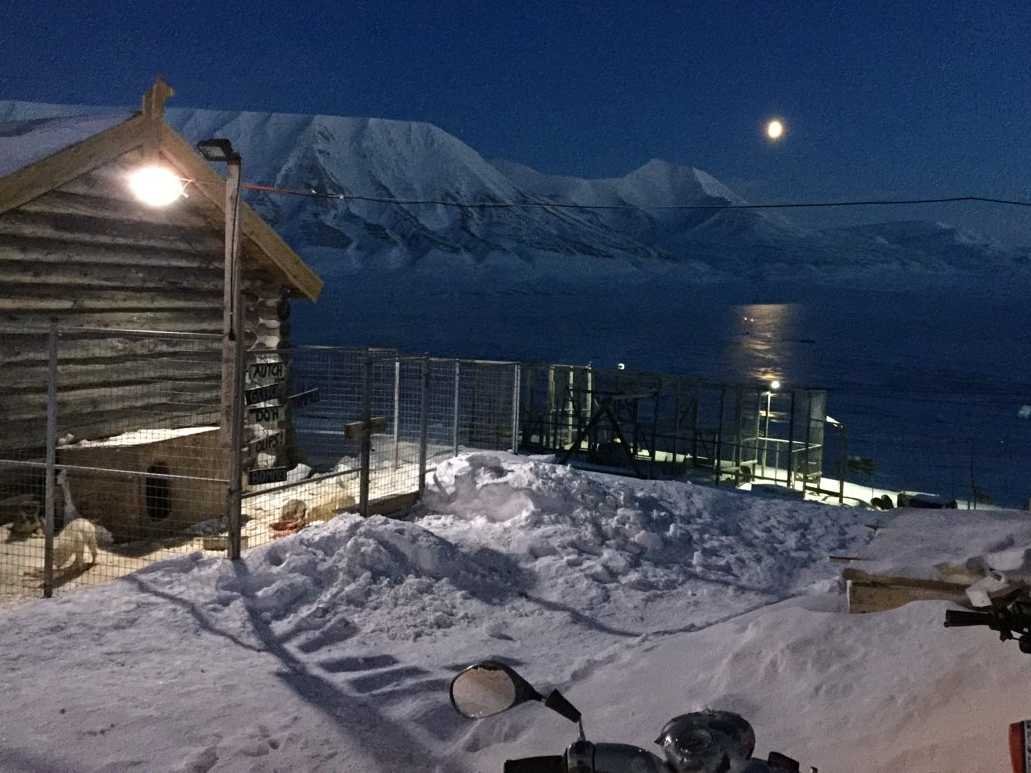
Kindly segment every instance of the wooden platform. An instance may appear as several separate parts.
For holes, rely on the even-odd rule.
[[[847,568],[841,573],[847,584],[848,612],[853,613],[863,613],[884,611],[900,607],[912,601],[925,600],[938,600],[951,601],[969,606],[966,590],[969,584],[963,583],[916,579],[904,577],[879,575],[870,574],[857,569]]]

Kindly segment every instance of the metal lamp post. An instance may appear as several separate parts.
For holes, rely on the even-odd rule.
[[[839,504],[844,505],[844,497],[845,479],[847,470],[848,456],[848,435],[846,425],[830,416],[825,416],[826,423],[842,433],[842,440],[843,446],[839,466]]]
[[[228,485],[226,503],[228,522],[228,557],[234,560],[240,558],[241,548],[240,538],[242,482],[241,446],[243,418],[242,413],[244,330],[244,312],[241,302],[241,273],[239,257],[239,230],[240,188],[242,160],[228,139],[206,139],[197,143],[197,149],[207,161],[227,164],[224,213],[225,218],[222,381],[222,410],[223,444],[227,458],[227,475]]]
[[[772,396],[774,392],[780,388],[781,384],[779,380],[773,380],[770,384],[770,388],[766,393],[767,401],[763,441],[763,458],[762,462],[763,470],[763,476],[767,476],[767,459],[769,436],[770,415],[772,408]]]

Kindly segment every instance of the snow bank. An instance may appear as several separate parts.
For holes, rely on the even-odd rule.
[[[585,725],[590,737],[617,739],[648,747],[667,717],[707,706],[739,711],[754,724],[760,756],[776,749],[829,773],[1002,773],[1008,770],[1007,724],[1031,716],[1031,658],[982,630],[942,629],[945,603],[924,602],[872,616],[814,612],[788,601],[725,624],[644,644],[569,687],[564,694],[585,712]],[[571,727],[534,705],[515,709],[508,720],[526,726],[513,741],[481,721],[479,743],[490,733],[494,740],[475,756],[478,770],[499,771],[506,756],[555,750],[572,741]]]
[[[481,453],[448,460],[438,467],[426,489],[425,509],[434,515],[420,519],[423,526],[462,544],[491,547],[512,557],[536,582],[544,596],[587,610],[621,615],[628,605],[644,613],[652,625],[688,622],[687,609],[704,605],[708,614],[737,596],[747,595],[766,600],[782,598],[835,575],[838,568],[829,566],[828,556],[864,541],[871,533],[865,526],[870,513],[798,502],[765,500],[680,482],[641,481],[590,472],[498,453]]]
[[[860,561],[854,562],[855,567],[867,572],[926,579],[966,581],[972,582],[987,571],[996,571],[1018,579],[1031,580],[1031,518],[1026,511],[900,510],[889,516],[872,541],[864,548],[855,552]]]

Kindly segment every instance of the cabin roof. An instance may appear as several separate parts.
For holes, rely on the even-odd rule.
[[[19,170],[131,118],[133,113],[125,111],[101,114],[79,115],[6,122],[0,123],[0,178]]]
[[[13,209],[125,154],[142,148],[176,169],[181,176],[191,181],[189,202],[224,218],[225,180],[196,152],[191,144],[163,121],[163,99],[154,107],[154,95],[161,87],[172,93],[161,81],[144,97],[144,111],[95,114],[0,123],[0,214]],[[254,256],[278,271],[287,286],[314,302],[319,296],[323,283],[267,222],[244,202],[240,204],[240,221],[243,252]]]

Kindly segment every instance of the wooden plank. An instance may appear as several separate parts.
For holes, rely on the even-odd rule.
[[[899,584],[856,580],[848,580],[847,586],[848,609],[850,613],[863,613],[885,611],[900,607],[912,601],[925,600],[941,600],[967,604],[966,585],[947,583],[908,583],[904,585]]]
[[[0,213],[5,213],[101,165],[142,145],[147,121],[143,116],[137,116],[90,137],[55,154],[0,178]]]
[[[172,428],[218,424],[218,410],[216,405],[207,410],[185,410],[179,405],[153,403],[144,410],[119,408],[107,411],[70,416],[69,428],[61,427],[62,434],[71,429],[77,438],[95,439],[112,436],[122,432],[151,427]],[[45,422],[37,418],[4,423],[5,432],[0,434],[0,447],[8,458],[25,459],[42,458],[41,453],[45,439]]]
[[[100,220],[110,220],[143,224],[148,223],[157,223],[172,227],[199,229],[211,229],[211,222],[204,214],[187,206],[171,206],[163,208],[149,207],[137,201],[129,194],[118,196],[106,195],[113,188],[111,179],[105,179],[103,183],[83,184],[75,185],[71,191],[68,185],[58,190],[51,191],[38,198],[24,204],[17,210],[45,216],[56,215],[82,216]],[[128,189],[126,173],[116,180],[119,186]]]
[[[76,336],[65,334],[61,339],[59,350],[60,366],[95,364],[109,368],[123,362],[143,361],[152,358],[171,358],[188,360],[217,358],[220,354],[221,341],[213,339],[139,337],[141,338],[103,337],[98,335]],[[7,336],[0,334],[0,360],[5,368],[38,367],[47,362],[47,357],[39,352],[38,344],[44,340],[42,336],[16,335]]]
[[[116,387],[91,388],[59,390],[58,403],[62,430],[67,429],[74,415],[113,410],[117,408],[141,408],[154,405],[176,406],[185,409],[217,402],[220,378],[190,383],[153,383],[128,381]],[[30,420],[39,415],[40,395],[7,395],[0,407],[0,419],[7,421]]]
[[[861,613],[894,609],[914,600],[943,600],[967,603],[966,590],[968,584],[935,580],[916,579],[908,577],[872,574],[853,568],[847,568],[841,573],[846,582],[849,613]]]
[[[129,266],[141,266],[156,265],[186,269],[222,269],[222,257],[220,253],[203,253],[192,249],[170,249],[132,245],[101,244],[78,241],[73,237],[65,238],[31,237],[0,234],[0,261],[9,262],[30,261],[36,263],[58,263]]]
[[[128,291],[82,287],[77,288],[73,294],[67,293],[67,286],[42,284],[31,286],[0,284],[0,312],[13,313],[32,310],[54,312],[64,310],[77,311],[90,311],[137,310],[143,312],[157,310],[206,310],[217,304],[219,300],[218,292],[183,289],[177,292],[169,292],[164,290]]]
[[[82,310],[71,307],[52,311],[24,309],[10,310],[0,318],[0,341],[12,334],[7,326],[15,325],[28,329],[37,328],[48,323],[52,317],[58,317],[62,324],[102,328],[151,330],[190,333],[216,334],[220,333],[221,308],[211,307],[185,309],[140,309]]]
[[[144,374],[150,379],[172,383],[209,378],[220,378],[219,361],[213,353],[206,357],[196,354],[171,357],[149,358],[108,358],[103,361],[83,364],[73,364],[63,359],[58,367],[57,379],[61,389],[79,389],[87,387],[103,387],[114,388],[123,385],[127,378]],[[48,372],[44,364],[14,366],[4,363],[0,377],[5,397],[15,394],[31,393],[35,391],[45,392]]]
[[[206,254],[215,254],[222,248],[222,240],[211,228],[193,228],[152,222],[144,223],[107,219],[71,214],[57,214],[34,212],[22,208],[5,212],[0,217],[0,233],[22,237],[40,237],[70,240],[87,243],[141,246],[184,250]]]
[[[177,268],[158,266],[118,266],[58,263],[53,264],[28,262],[17,263],[0,261],[0,285],[15,286],[19,285],[56,287],[62,285],[67,286],[66,293],[88,288],[121,288],[129,291],[176,290],[180,289],[206,291],[221,289],[223,280],[219,269],[194,269],[187,271]]]

